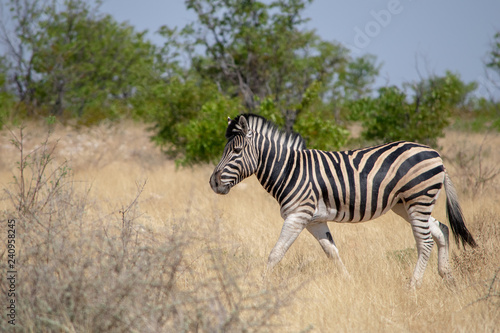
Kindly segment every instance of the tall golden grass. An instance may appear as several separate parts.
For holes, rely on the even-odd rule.
[[[145,126],[126,123],[76,130],[58,125],[44,145],[47,129],[33,123],[24,129],[25,183],[27,189],[32,175],[38,175],[41,152],[55,148],[44,172],[34,205],[25,209],[19,206],[19,188],[13,176],[19,180],[20,152],[10,141],[14,134],[19,140],[19,129],[1,131],[0,181],[4,190],[0,204],[4,223],[9,218],[17,219],[18,258],[17,331],[32,332],[124,332],[216,332],[220,331],[321,332],[411,332],[420,331],[445,332],[492,332],[500,328],[500,175],[500,136],[496,134],[477,134],[449,132],[440,144],[446,167],[460,195],[460,200],[469,228],[479,245],[475,250],[458,248],[452,240],[450,251],[456,286],[451,288],[437,275],[437,257],[435,248],[420,289],[411,292],[407,285],[416,261],[415,243],[409,225],[392,212],[374,221],[357,224],[330,224],[333,236],[352,279],[347,280],[340,276],[312,236],[305,232],[300,236],[271,275],[262,279],[268,255],[278,237],[282,224],[278,206],[253,177],[238,185],[225,197],[214,194],[207,183],[213,166],[178,168],[151,143]],[[443,192],[433,215],[447,224]],[[0,253],[0,271],[6,272],[7,254],[3,249]],[[59,174],[64,161],[72,170],[67,174]],[[1,315],[0,330],[12,329]],[[7,294],[2,280],[2,298]],[[53,186],[58,174],[61,181]]]

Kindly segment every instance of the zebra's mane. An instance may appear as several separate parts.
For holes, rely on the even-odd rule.
[[[243,134],[239,122],[240,117],[245,117],[250,129],[272,141],[278,142],[288,147],[298,150],[306,149],[306,145],[304,139],[297,133],[287,133],[279,128],[277,125],[261,116],[253,114],[243,114],[238,116],[233,120],[229,124],[226,131],[226,138],[229,140],[236,135],[240,135]]]

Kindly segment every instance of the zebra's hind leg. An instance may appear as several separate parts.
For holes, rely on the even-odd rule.
[[[417,249],[418,257],[417,261],[410,284],[410,289],[420,288],[425,270],[429,259],[434,242],[431,234],[429,221],[422,218],[417,218],[413,217],[410,222],[416,243]]]
[[[434,207],[425,205],[421,206],[417,204],[412,206],[409,211],[401,201],[392,208],[393,211],[404,218],[410,223],[416,243],[418,258],[410,283],[410,289],[420,288],[423,277],[431,252],[434,242],[433,240],[432,229],[435,233],[434,227],[431,228],[430,217],[430,213]]]
[[[349,274],[342,261],[339,255],[339,252],[334,242],[327,224],[326,221],[322,223],[317,223],[310,225],[306,227],[309,232],[316,238],[326,254],[328,258],[333,259],[337,268],[344,276],[349,277]]]
[[[438,271],[440,276],[445,279],[448,283],[454,284],[454,279],[451,270],[449,262],[449,230],[446,225],[441,223],[437,220],[431,216],[429,219],[430,229],[432,236],[438,247]]]

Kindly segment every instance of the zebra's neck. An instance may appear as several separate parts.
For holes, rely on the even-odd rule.
[[[262,117],[250,114],[242,115],[246,117],[249,127],[255,134],[253,138],[253,145],[258,157],[258,165],[255,173],[262,186],[272,195],[278,200],[278,194],[282,191],[281,186],[285,183],[288,176],[292,172],[295,167],[294,160],[301,150],[305,149],[305,143],[303,139],[299,134],[293,133],[287,133],[279,129],[276,125]]]
[[[286,182],[288,175],[291,174],[295,164],[293,162],[297,155],[297,150],[287,145],[280,144],[279,140],[271,140],[265,137],[263,138],[256,138],[260,148],[258,152],[259,156],[259,161],[255,175],[261,184],[271,195],[277,199],[277,195],[281,192],[281,188]]]

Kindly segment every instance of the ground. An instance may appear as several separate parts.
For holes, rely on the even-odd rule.
[[[213,166],[179,168],[150,142],[147,126],[126,122],[78,129],[57,125],[49,139],[49,149],[58,141],[44,176],[64,165],[72,169],[64,175],[62,188],[50,197],[51,179],[40,189],[30,212],[18,213],[20,187],[15,185],[14,174],[19,178],[20,151],[9,141],[21,135],[18,128],[0,131],[0,183],[4,189],[0,209],[7,218],[18,218],[19,259],[18,302],[23,304],[16,317],[26,331],[167,331],[173,328],[186,331],[228,331],[337,332],[418,331],[447,332],[493,332],[500,326],[500,208],[498,201],[500,190],[500,138],[498,134],[448,132],[439,143],[446,167],[457,189],[467,225],[479,245],[476,249],[458,247],[453,241],[450,249],[452,267],[457,286],[449,286],[438,275],[435,247],[421,289],[414,292],[407,288],[416,260],[415,244],[409,224],[391,213],[373,221],[360,224],[329,224],[344,263],[352,278],[347,280],[338,274],[313,237],[304,231],[272,274],[262,278],[269,253],[278,237],[282,224],[278,206],[253,177],[238,185],[226,196],[215,195],[208,182]],[[46,125],[28,124],[24,131],[24,156],[43,142],[47,134]],[[433,215],[447,225],[443,192]],[[2,271],[7,261],[5,251],[0,257]],[[32,179],[27,166],[24,179]]]

